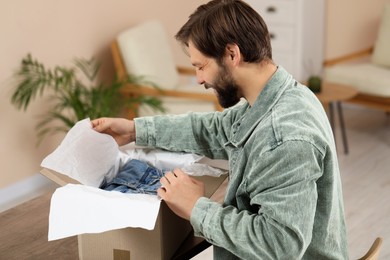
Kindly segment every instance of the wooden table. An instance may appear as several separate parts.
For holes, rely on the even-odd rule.
[[[354,88],[349,86],[336,83],[326,82],[322,82],[321,91],[320,93],[315,93],[317,97],[329,113],[329,118],[332,129],[335,137],[334,118],[334,111],[333,104],[335,103],[337,108],[342,138],[344,149],[345,155],[349,152],[344,120],[343,115],[341,102],[352,98],[358,94],[358,91]]]

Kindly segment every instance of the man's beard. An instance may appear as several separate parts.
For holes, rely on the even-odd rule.
[[[239,87],[236,83],[231,74],[223,64],[220,66],[220,70],[213,84],[204,83],[206,89],[212,88],[216,91],[218,100],[220,105],[224,108],[232,107],[237,104],[240,100],[240,91]]]

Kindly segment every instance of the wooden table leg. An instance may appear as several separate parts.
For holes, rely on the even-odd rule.
[[[331,102],[330,101],[328,105],[329,111],[329,120],[332,130],[335,142],[336,143],[335,127],[334,118],[334,112],[333,103]]]
[[[338,101],[334,103],[336,103],[336,107],[339,119],[342,140],[344,149],[344,153],[346,154],[350,153],[349,152],[347,137],[346,132],[345,125],[342,108],[341,102]],[[333,102],[329,102],[327,105],[329,114],[329,121],[332,129],[335,142],[336,142],[335,126],[334,111]]]
[[[349,153],[347,138],[345,126],[343,115],[342,107],[341,102],[337,102],[337,107],[339,119],[341,132],[342,136],[342,138],[344,149],[344,153],[347,154]]]

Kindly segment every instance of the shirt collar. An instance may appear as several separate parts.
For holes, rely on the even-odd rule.
[[[289,85],[294,81],[291,75],[282,67],[279,65],[277,69],[271,78],[266,84],[263,89],[260,93],[252,107],[248,105],[244,108],[246,111],[242,117],[233,125],[233,135],[231,141],[233,145],[238,146],[245,142],[249,137],[259,123],[264,117],[275,105],[282,94]]]

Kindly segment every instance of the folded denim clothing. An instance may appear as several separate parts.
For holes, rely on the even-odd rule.
[[[124,193],[137,193],[150,194],[157,195],[157,189],[161,187],[160,180],[163,175],[162,171],[154,167],[143,161],[132,159],[123,165],[123,166],[119,171],[116,177],[113,178],[112,181],[108,182],[105,179],[99,188],[110,191],[118,191]]]

